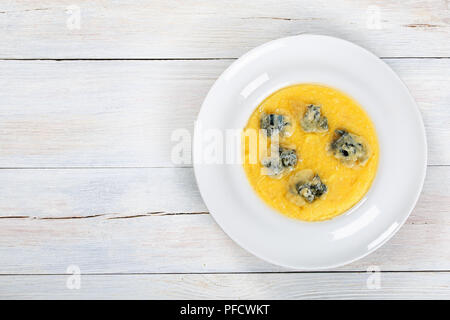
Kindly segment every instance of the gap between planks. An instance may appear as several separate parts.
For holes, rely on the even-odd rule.
[[[0,216],[0,219],[21,219],[44,220],[63,220],[82,219],[86,219],[102,217],[108,220],[126,219],[146,217],[161,216],[166,216],[189,215],[194,215],[211,214],[205,211],[195,212],[172,212],[156,211],[154,212],[149,212],[141,214],[127,215],[119,215],[120,213],[93,214],[84,216],[73,216],[51,217],[43,217],[23,215],[11,216]]]
[[[183,166],[119,166],[121,167],[113,166],[110,167],[106,166],[97,166],[87,167],[83,166],[77,167],[76,166],[68,167],[63,166],[59,167],[51,166],[53,167],[0,167],[0,170],[75,170],[98,169],[155,169],[191,169],[194,167],[191,165],[187,165]],[[427,167],[450,167],[450,164],[427,164]]]
[[[223,272],[150,272],[127,272],[119,273],[115,272],[111,273],[84,273],[81,275],[96,276],[147,276],[170,275],[235,275],[258,274],[331,274],[365,274],[370,273],[369,271],[355,270],[357,271],[345,270],[320,270],[298,271],[291,271],[287,270],[285,271],[263,271]],[[450,269],[448,270],[381,270],[376,272],[387,274],[420,273],[450,273]],[[0,273],[0,277],[17,276],[67,276],[69,273],[3,273],[5,274]]]
[[[57,61],[97,61],[199,61],[222,60],[237,60],[239,57],[216,57],[194,58],[185,57],[171,58],[166,58],[162,57],[158,58],[142,58],[136,57],[134,58],[0,58],[0,61]],[[419,56],[415,57],[378,57],[383,60],[408,59],[450,59],[450,57],[444,56],[427,57],[425,56]]]

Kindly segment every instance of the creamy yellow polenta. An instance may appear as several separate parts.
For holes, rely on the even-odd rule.
[[[348,210],[364,197],[369,189],[376,173],[379,156],[379,150],[375,128],[365,111],[361,108],[357,102],[345,94],[337,90],[326,86],[314,84],[300,84],[284,88],[274,93],[263,101],[252,114],[244,130],[245,143],[244,152],[244,169],[251,185],[256,192],[269,206],[290,217],[308,221],[320,221],[330,219]],[[249,130],[260,130],[260,116],[265,113],[273,113],[287,115],[292,123],[288,133],[280,136],[280,145],[296,149],[298,161],[294,169],[276,177],[262,174],[264,168],[261,163],[261,155],[257,152],[258,161],[251,161],[250,153]],[[345,129],[349,132],[360,136],[367,142],[370,153],[368,160],[360,165],[349,167],[334,157],[329,151],[329,147],[334,135],[335,129]],[[302,169],[309,169],[318,174],[327,187],[327,192],[313,202],[300,206],[289,200],[290,178]],[[307,108],[311,104],[321,106],[321,114],[328,119],[328,132],[307,133],[301,128],[300,121]],[[258,141],[263,136],[257,136]]]

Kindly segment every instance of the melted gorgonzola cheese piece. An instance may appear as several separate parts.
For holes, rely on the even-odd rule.
[[[266,170],[263,174],[271,176],[276,176],[281,174],[287,169],[292,170],[296,165],[298,160],[296,150],[284,147],[279,147],[279,151],[277,155],[265,158],[261,162]]]
[[[308,169],[304,169],[296,173],[290,180],[289,192],[287,194],[287,198],[294,203],[300,206],[313,202],[319,198],[328,191],[327,187],[321,180],[318,174],[315,174],[312,170]]]
[[[287,131],[288,128],[291,124],[287,116],[280,114],[273,114],[275,113],[267,114],[263,113],[260,119],[260,128],[264,130],[267,136],[270,137],[276,134],[284,135]]]
[[[330,150],[334,157],[338,159],[348,166],[361,165],[365,163],[369,156],[369,150],[367,144],[363,138],[355,134],[350,133],[343,129],[335,130],[335,136],[330,146]]]
[[[320,106],[313,105],[309,105],[303,117],[300,122],[302,127],[305,132],[324,132],[328,131],[328,121],[326,117],[321,115]]]

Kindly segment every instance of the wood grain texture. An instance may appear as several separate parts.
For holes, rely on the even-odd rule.
[[[92,169],[0,170],[0,179],[3,183],[0,188],[1,207],[0,228],[0,274],[45,274],[62,273],[70,265],[77,265],[86,273],[236,272],[289,271],[260,260],[239,247],[221,231],[209,214],[203,213],[206,209],[198,194],[191,168],[149,169]],[[383,270],[450,270],[450,213],[450,167],[429,167],[424,190],[414,211],[397,235],[388,243],[374,253],[363,259],[337,270],[365,271],[369,265],[378,265]]]
[[[0,199],[0,218],[19,216],[26,216],[32,218],[72,218],[104,215],[113,218],[128,216],[148,214],[163,214],[196,213],[207,211],[198,191],[192,168],[136,168],[110,169],[0,169]]]
[[[34,220],[26,219],[0,219],[0,226],[2,233],[0,240],[1,274],[47,274],[64,273],[69,265],[78,265],[84,274],[101,273],[151,273],[258,272],[283,272],[291,270],[272,265],[252,255],[240,247],[224,234],[209,214],[196,215],[164,216],[121,219],[105,219],[101,217],[85,219]],[[338,269],[350,271],[366,271],[369,266],[375,265],[386,271],[405,271],[450,270],[448,221],[440,224],[405,224],[395,237],[380,249],[363,259]]]
[[[9,299],[65,298],[83,299],[95,298],[184,299],[220,298],[225,299],[409,298],[450,299],[450,212],[450,114],[448,107],[450,100],[450,17],[448,0],[362,1],[289,0],[285,1],[163,1],[43,0],[39,2],[13,0],[0,3],[0,97],[0,298]],[[184,128],[191,131],[201,104],[213,82],[233,60],[252,48],[273,39],[303,33],[315,33],[336,36],[355,42],[382,57],[406,83],[420,107],[427,131],[430,166],[420,200],[406,224],[389,243],[362,260],[338,269],[339,273],[293,273],[260,260],[239,247],[224,234],[208,213],[196,186],[190,163],[180,165],[170,162],[171,134],[175,129]],[[69,265],[79,266],[83,275],[81,290],[67,290],[65,273]],[[381,290],[367,290],[367,266],[379,266],[382,271],[409,271],[382,273]],[[80,14],[80,28],[68,28],[68,19],[76,18],[77,10]],[[57,61],[53,59],[74,59],[70,61]]]
[[[304,33],[315,33],[341,37],[362,45],[381,57],[423,57],[450,56],[450,43],[448,39],[450,19],[447,0],[374,1],[370,0],[357,1],[293,0],[280,2],[268,0],[258,1],[222,1],[218,0],[204,1],[171,1],[157,0],[136,2],[131,0],[117,2],[70,0],[47,0],[38,2],[14,0],[3,2],[0,6],[0,40],[2,47],[0,58],[181,58],[238,57],[250,49],[272,39]],[[67,28],[67,22],[78,9],[80,18],[79,28]]]
[[[90,168],[86,169],[1,169],[0,174],[0,219],[19,217],[34,219],[80,218],[100,215],[106,218],[114,218],[138,215],[148,215],[204,213],[207,209],[199,193],[192,168],[117,168],[97,169]],[[428,168],[423,190],[414,212],[414,219],[408,222],[419,224],[448,224],[450,217],[450,166],[433,166]]]
[[[213,82],[232,61],[213,61],[1,61],[0,85],[2,89],[2,102],[0,106],[0,167],[168,167],[179,166],[171,162],[171,149],[177,143],[171,141],[171,134],[177,129],[184,128],[191,131],[202,102]],[[450,59],[387,59],[386,61],[408,85],[422,112],[428,136],[429,152],[429,165],[450,165],[450,149],[447,144],[450,139],[450,114],[447,109],[450,99]]]
[[[68,289],[66,283],[70,275],[22,276],[0,276],[0,299],[130,299],[289,299],[450,299],[450,273],[380,273],[380,289],[368,289],[367,283],[371,274],[365,273],[354,274],[340,273],[309,273],[273,274],[196,274],[174,275],[81,275],[80,289]]]

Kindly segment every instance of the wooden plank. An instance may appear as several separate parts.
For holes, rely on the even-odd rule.
[[[80,218],[100,215],[104,219],[140,215],[199,213],[203,213],[207,211],[197,188],[192,168],[130,168],[110,169],[6,169],[0,170],[0,218],[25,217],[32,219],[71,218]],[[429,167],[423,191],[415,210],[413,223],[439,224],[449,222],[450,194],[450,166]]]
[[[0,276],[0,299],[7,299],[450,299],[450,273],[441,273],[425,272],[423,273],[379,273],[379,287],[372,273],[308,273],[274,274],[195,274],[173,275],[81,275],[80,282],[73,282],[69,275],[21,276]],[[79,290],[75,285],[80,284]]]
[[[173,130],[184,128],[191,131],[203,99],[216,78],[232,61],[202,61],[0,61],[0,81],[2,100],[0,107],[0,167],[165,167],[180,166],[171,162],[171,150],[175,143],[170,140]],[[450,138],[450,114],[447,109],[450,89],[450,59],[389,59],[386,60],[408,85],[417,101],[424,117],[429,143],[429,163],[435,165],[450,165],[450,149],[447,142]]]
[[[222,232],[210,215],[202,214],[190,215],[146,217],[122,219],[105,219],[97,218],[46,220],[16,219],[0,219],[1,236],[0,241],[0,274],[47,274],[64,273],[68,266],[78,265],[84,274],[101,273],[194,273],[217,272],[283,272],[291,270],[269,264],[255,257],[238,246]],[[369,266],[375,265],[386,271],[405,271],[450,270],[450,250],[448,244],[450,237],[448,219],[440,224],[419,224],[407,223],[390,242],[366,258],[335,270],[366,271]]]
[[[206,210],[198,194],[190,168],[166,169],[87,169],[65,170],[0,170],[1,185],[0,190],[1,205],[0,230],[0,274],[49,274],[62,273],[70,265],[78,265],[84,273],[102,273],[215,272],[249,272],[288,271],[260,260],[239,247],[221,231],[209,214],[180,214],[179,210],[192,213]],[[365,271],[369,265],[377,265],[383,270],[450,270],[450,217],[448,209],[450,205],[450,167],[430,167],[422,196],[408,221],[390,242],[364,259],[337,270]],[[149,213],[154,210],[163,213]]]
[[[104,215],[105,218],[149,214],[162,214],[195,213],[207,211],[198,191],[192,168],[157,168],[145,169],[128,168],[122,169],[4,169],[0,170],[0,199],[0,217],[26,216],[32,218],[72,218]]]
[[[170,165],[171,132],[176,128],[192,127],[201,102],[216,75],[223,69],[224,63],[217,65],[206,61],[210,66],[204,73],[195,62],[110,61],[44,62],[7,61],[1,63],[0,84],[3,88],[0,110],[0,165],[4,167],[33,166],[151,166]]]
[[[373,51],[378,55],[387,57],[450,56],[448,1],[436,0],[422,1],[418,0],[374,2],[370,0],[329,2],[325,1],[292,0],[280,2],[271,0],[255,1],[224,1],[214,0],[201,3],[191,0],[181,2],[158,0],[137,3],[131,0],[117,2],[69,0],[49,0],[38,2],[13,0],[4,2],[0,5],[0,41],[2,45],[1,58],[161,58],[238,57],[250,49],[267,41],[281,37],[306,33],[324,34],[341,37],[357,43]]]

